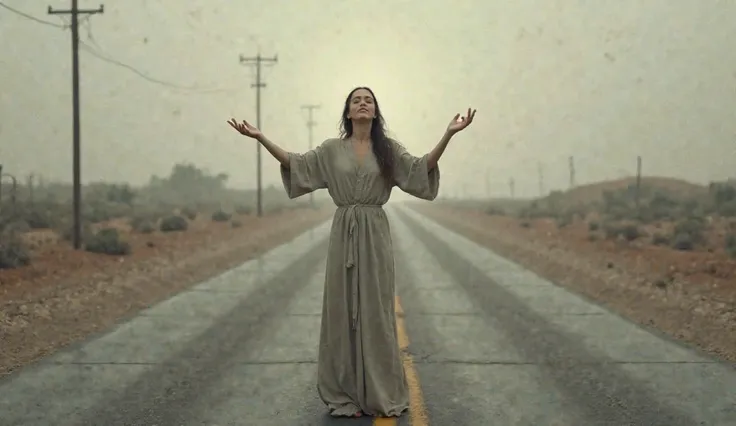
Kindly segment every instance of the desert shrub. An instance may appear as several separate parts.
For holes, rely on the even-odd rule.
[[[22,240],[17,232],[5,230],[0,237],[0,269],[8,269],[15,268],[27,265],[30,263],[30,255],[27,247]]]
[[[155,231],[158,218],[153,215],[137,215],[130,219],[128,222],[132,230],[136,232],[145,233],[151,233]]]
[[[198,214],[196,209],[192,207],[188,206],[181,209],[181,214],[189,220],[195,220]]]
[[[733,200],[726,202],[717,207],[717,212],[720,216],[727,217],[736,217],[736,200]]]
[[[605,238],[608,239],[615,239],[620,235],[621,231],[620,227],[615,224],[611,223],[606,223],[604,226],[604,230]]]
[[[532,201],[529,205],[522,208],[518,211],[518,216],[523,219],[536,219],[540,218],[551,217],[555,214],[546,207],[547,206],[542,206],[538,201]]]
[[[641,206],[639,213],[639,218],[641,221],[646,223],[659,220],[670,220],[674,219],[675,214],[679,208],[679,202],[675,199],[667,194],[663,193],[655,193],[652,197],[647,200],[646,204]]]
[[[128,222],[131,227],[136,230],[143,224],[150,223],[156,226],[161,218],[170,215],[170,210],[162,208],[158,209],[154,208],[139,208],[131,217]]]
[[[159,228],[161,232],[165,232],[184,231],[188,229],[188,223],[186,219],[182,216],[175,215],[171,215],[166,217],[161,220]]]
[[[625,240],[629,241],[633,241],[637,239],[641,236],[641,232],[638,226],[631,224],[621,226],[620,230],[620,234]]]
[[[588,223],[588,230],[592,232],[593,232],[597,231],[600,227],[600,224],[597,222],[595,221],[591,221],[593,222]]]
[[[222,210],[218,210],[214,212],[213,212],[211,216],[211,220],[218,222],[225,222],[230,220],[231,216],[232,215]]]
[[[673,231],[676,241],[678,235],[683,236],[679,239],[684,241],[685,237],[694,245],[702,243],[705,239],[704,234],[706,227],[705,221],[699,217],[690,217],[677,223]]]
[[[128,205],[132,205],[135,198],[136,194],[128,184],[111,184],[107,189],[105,195],[105,199],[110,202],[124,204]]]
[[[154,223],[150,221],[145,221],[140,223],[139,223],[137,227],[133,229],[136,230],[134,231],[144,234],[149,234],[155,232],[156,228],[155,223]]]
[[[505,216],[506,212],[501,208],[496,206],[489,206],[485,209],[485,213],[492,216]]]
[[[672,244],[671,243],[671,239],[669,236],[659,233],[657,233],[652,236],[652,244],[660,246],[664,246]]]
[[[74,224],[72,219],[63,219],[60,223],[56,229],[56,231],[61,238],[65,241],[73,241]],[[92,235],[92,230],[90,222],[83,220],[81,224],[81,235],[83,240],[87,236]]]
[[[54,220],[53,219],[51,213],[47,210],[39,208],[31,208],[23,215],[23,219],[28,225],[32,229],[41,229],[52,228]]]
[[[725,241],[725,249],[728,255],[732,257],[736,258],[736,234],[732,233],[726,236]]]
[[[611,239],[617,239],[621,237],[627,241],[633,241],[641,237],[641,230],[637,225],[633,224],[622,224],[606,223],[604,227],[605,238],[610,240]]]
[[[25,230],[50,228],[53,221],[53,215],[47,206],[43,205],[34,206],[19,203],[3,208],[0,214],[0,229],[13,224],[17,228],[21,227]]]
[[[122,240],[117,229],[113,228],[102,228],[97,232],[85,241],[85,250],[89,252],[102,254],[115,255],[127,255],[132,251],[129,243]]]
[[[703,207],[697,199],[691,199],[686,200],[679,204],[678,213],[680,217],[700,217],[706,214],[707,209]]]
[[[710,203],[711,205],[709,211],[712,213],[725,217],[736,217],[736,187],[733,183],[727,182],[712,182],[709,187]]]
[[[562,214],[557,215],[556,220],[556,224],[559,229],[564,228],[572,224],[573,220],[573,215],[571,214],[564,213]]]
[[[15,232],[21,234],[29,231],[31,228],[25,220],[21,219],[14,219],[16,220],[11,219],[6,221],[0,221],[0,232]]]
[[[601,209],[602,213],[604,213],[607,218],[614,220],[621,220],[629,217],[632,213],[632,206],[631,206],[628,193],[623,191],[604,191],[602,195],[603,199]]]
[[[85,205],[82,209],[82,215],[84,219],[92,223],[98,223],[112,219],[113,217],[111,213],[105,204],[99,203],[93,203],[95,204]]]
[[[729,203],[729,202],[736,201],[736,186],[726,182],[721,182],[719,183],[712,183],[709,187],[710,192],[714,202],[718,206]]]
[[[684,251],[688,251],[693,250],[696,245],[691,235],[684,233],[675,233],[672,242],[672,247],[677,250]]]

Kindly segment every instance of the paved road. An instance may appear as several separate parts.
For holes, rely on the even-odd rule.
[[[342,420],[327,417],[314,389],[316,352],[328,222],[310,231],[290,243],[151,308],[105,334],[99,335],[0,381],[0,426],[133,425],[165,426],[226,425],[312,426],[350,424],[552,426],[642,425],[651,426],[736,425],[736,369],[701,356],[643,330],[597,306],[571,294],[406,208],[393,206],[389,208],[395,245],[399,299],[402,311],[401,344],[407,347],[405,363],[414,386],[412,400],[415,418]]]

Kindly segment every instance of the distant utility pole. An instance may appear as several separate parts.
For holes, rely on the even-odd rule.
[[[539,189],[540,197],[543,197],[545,192],[544,189],[544,181],[543,170],[541,162],[538,162],[538,169]]]
[[[58,15],[67,14],[71,15],[72,59],[72,82],[73,122],[73,200],[74,220],[73,239],[74,249],[81,249],[81,156],[80,133],[80,112],[79,89],[79,66],[78,51],[79,44],[78,23],[80,14],[87,15],[100,14],[104,13],[104,5],[100,5],[99,9],[78,9],[78,0],[71,0],[71,8],[68,10],[55,10],[48,6],[48,14],[53,14]]]
[[[489,169],[487,170],[486,171],[485,181],[486,191],[486,197],[490,199],[491,197],[491,170]]]
[[[569,183],[570,189],[574,188],[575,186],[575,169],[574,160],[573,156],[569,156],[569,177],[570,181]]]
[[[642,164],[642,160],[641,156],[637,156],[637,169],[636,176],[635,197],[635,201],[636,207],[638,210],[640,201],[641,183]]]
[[[28,177],[28,184],[27,182],[28,190],[28,197],[30,202],[33,203],[34,201],[34,193],[33,195],[34,189],[34,175],[32,172]]]
[[[256,88],[256,127],[261,131],[261,88],[265,88],[266,84],[262,80],[261,70],[264,63],[269,64],[274,64],[278,62],[277,54],[271,58],[262,57],[259,51],[256,57],[246,57],[241,54],[239,58],[241,64],[256,65],[256,82],[250,85]],[[262,217],[262,173],[261,150],[261,143],[257,144],[257,216]]]
[[[513,177],[509,179],[509,185],[511,199],[515,197],[515,182]]]
[[[303,106],[300,108],[308,110],[308,120],[306,124],[308,129],[308,148],[310,151],[313,147],[313,127],[317,124],[313,119],[313,111],[322,107],[319,105],[312,104],[308,104]],[[314,204],[313,191],[310,195],[310,205],[314,208]]]

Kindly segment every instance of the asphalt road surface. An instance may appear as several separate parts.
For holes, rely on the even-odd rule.
[[[594,304],[564,290],[402,206],[387,206],[391,221],[396,259],[400,341],[405,350],[404,362],[412,388],[411,413],[400,419],[332,419],[317,397],[315,382],[322,285],[329,222],[266,254],[149,309],[106,332],[71,347],[0,381],[0,426],[135,425],[157,426],[232,425],[306,426],[319,425],[381,425],[618,426],[631,425],[654,426],[736,425],[736,370],[644,330]]]

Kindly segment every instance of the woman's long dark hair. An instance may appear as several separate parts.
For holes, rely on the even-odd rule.
[[[375,156],[384,179],[389,184],[393,182],[393,171],[394,163],[393,152],[391,142],[388,137],[384,119],[381,113],[378,102],[372,90],[367,87],[357,87],[350,92],[346,98],[340,124],[340,136],[347,139],[353,135],[353,126],[352,122],[348,117],[351,98],[355,91],[362,89],[366,90],[370,93],[374,100],[375,112],[375,117],[372,122],[370,133],[372,144],[372,150]]]

